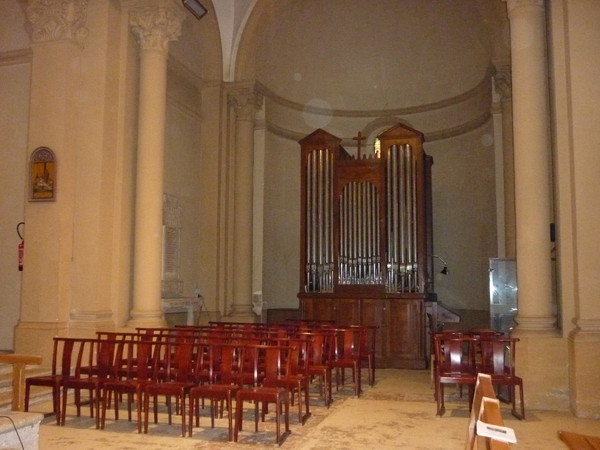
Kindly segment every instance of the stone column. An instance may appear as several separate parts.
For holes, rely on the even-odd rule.
[[[246,321],[253,321],[255,317],[252,312],[252,275],[253,259],[252,255],[253,237],[253,172],[254,150],[254,133],[255,115],[261,104],[263,98],[250,88],[243,88],[232,91],[229,97],[229,104],[235,113],[235,145],[234,192],[234,218],[233,281],[233,298],[231,304],[231,315],[233,320]]]
[[[168,42],[178,38],[181,32],[181,24],[184,16],[180,6],[172,2],[138,1],[128,1],[123,0],[122,4],[130,10],[130,26],[138,41],[140,49],[140,83],[136,191],[133,293],[133,307],[128,327],[149,326],[164,326],[165,322],[161,304],[161,294],[162,220],[165,122]]]
[[[543,0],[507,0],[511,34],[511,54],[514,130],[515,201],[516,219],[516,236],[518,295],[517,333],[522,336],[526,335],[555,334],[555,316],[553,312],[550,245],[551,199],[551,152],[549,114],[548,85],[546,69],[545,24],[545,9]]]
[[[503,172],[504,200],[504,253],[506,258],[514,259],[516,256],[516,234],[515,211],[515,193],[514,160],[513,125],[511,75],[509,66],[500,66],[494,76],[494,84],[496,92],[500,95],[500,110],[502,118],[502,138]]]

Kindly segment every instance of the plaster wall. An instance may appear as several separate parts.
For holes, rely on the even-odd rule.
[[[29,153],[27,143],[27,124],[29,112],[28,96],[22,93],[29,93],[30,71],[30,64],[26,61],[16,64],[3,64],[0,52],[0,110],[8,112],[0,117],[0,154],[3,162],[0,166],[0,190],[6,194],[0,197],[0,253],[0,283],[3,287],[0,291],[0,315],[2,322],[0,329],[0,350],[12,350],[14,345],[14,328],[18,321],[21,308],[20,304],[22,272],[18,272],[17,246],[20,241],[17,231],[17,223],[24,221],[24,203],[27,195],[26,184]],[[24,234],[24,226],[20,232]]]

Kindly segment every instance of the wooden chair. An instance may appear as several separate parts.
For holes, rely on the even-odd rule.
[[[266,407],[268,403],[275,403],[276,441],[276,445],[281,445],[290,432],[289,423],[290,394],[288,389],[281,387],[269,387],[269,380],[275,380],[282,375],[289,372],[289,367],[286,367],[285,362],[290,361],[289,354],[292,348],[285,346],[262,346],[249,347],[246,349],[256,349],[253,353],[254,359],[251,369],[254,377],[254,386],[238,390],[236,396],[236,420],[234,430],[234,441],[238,442],[238,434],[243,428],[243,406],[245,401],[255,402],[255,432],[258,432],[258,412],[259,404],[263,405],[261,417],[265,421]],[[281,418],[282,414],[284,416],[285,432],[281,434]],[[264,366],[264,377],[260,376],[260,366]],[[261,385],[261,379],[267,382],[267,386]]]
[[[512,401],[512,414],[516,417],[521,420],[525,418],[523,382],[522,378],[515,374],[515,365],[516,343],[520,340],[516,338],[492,337],[486,338],[482,337],[477,343],[479,350],[481,360],[478,365],[478,371],[484,373],[491,375],[493,386],[508,386],[510,395],[509,396]],[[517,411],[516,398],[515,391],[517,386],[519,388],[520,414]]]
[[[143,388],[144,414],[144,433],[148,433],[149,413],[150,398],[153,398],[154,423],[158,423],[158,396],[163,394],[166,398],[168,413],[168,423],[172,425],[172,413],[171,398],[176,397],[180,409],[182,420],[182,436],[186,436],[186,399],[190,390],[195,386],[194,382],[190,381],[193,361],[192,355],[198,350],[193,348],[199,344],[186,341],[161,341],[156,344],[163,349],[159,354],[164,355],[164,363],[158,361],[154,363],[158,365],[157,380],[146,383]]]
[[[53,342],[53,350],[51,371],[51,375],[43,375],[27,377],[25,380],[25,389],[24,410],[29,412],[30,392],[32,386],[39,386],[50,387],[52,390],[52,403],[57,425],[61,424],[61,395],[62,383],[65,378],[71,375],[73,359],[73,355],[78,353],[81,341],[71,338],[54,337]]]
[[[266,387],[282,387],[287,389],[290,393],[290,402],[293,407],[295,395],[297,393],[298,401],[298,422],[303,425],[310,416],[310,377],[308,372],[307,357],[310,340],[305,337],[303,338],[292,338],[276,339],[278,345],[283,345],[291,347],[289,354],[289,360],[286,365],[288,371],[276,377],[266,378],[262,384]],[[303,414],[303,402],[307,413]]]
[[[189,436],[192,437],[195,416],[195,426],[200,426],[199,420],[200,400],[210,399],[211,428],[215,427],[215,418],[219,401],[221,404],[221,418],[223,414],[223,402],[227,408],[228,420],[229,441],[233,441],[234,436],[233,419],[233,401],[236,397],[237,391],[241,388],[241,384],[239,371],[244,349],[244,345],[226,344],[208,344],[207,349],[209,356],[209,379],[208,383],[191,388],[189,392]]]
[[[336,336],[335,331],[319,330],[312,332],[301,333],[300,336],[306,336],[310,338],[310,345],[308,349],[307,366],[308,374],[311,379],[319,376],[320,384],[320,394],[324,401],[325,405],[329,408],[332,401],[332,367],[330,363],[333,358],[333,353],[336,340]]]
[[[475,338],[462,336],[457,337],[442,335],[436,335],[434,338],[435,356],[436,363],[435,372],[435,395],[437,406],[437,415],[443,415],[445,411],[444,398],[444,386],[447,384],[456,384],[460,386],[465,385],[469,386],[469,407],[470,409],[476,379],[476,375],[474,361],[474,348]]]
[[[73,389],[75,396],[75,403],[77,410],[77,416],[80,416],[81,402],[80,397],[82,389],[90,392],[90,416],[95,418],[96,424],[96,428],[100,428],[100,409],[102,390],[104,383],[111,377],[114,364],[114,358],[116,341],[112,340],[84,339],[79,339],[80,344],[75,365],[74,372],[71,376],[64,378],[62,384],[62,410],[61,425],[65,425],[68,393],[69,389]]]
[[[338,341],[335,346],[334,358],[330,362],[331,367],[336,370],[336,391],[339,387],[340,383],[340,371],[341,373],[341,383],[343,386],[345,379],[344,369],[351,369],[353,382],[355,387],[355,394],[358,398],[361,392],[361,367],[362,361],[361,344],[364,338],[364,329],[361,327],[347,327],[349,328],[338,329],[337,335]]]
[[[114,393],[114,412],[115,420],[119,420],[119,400],[122,396],[126,396],[128,415],[128,420],[132,421],[132,405],[135,400],[136,406],[138,434],[142,432],[143,392],[146,384],[157,380],[158,364],[159,359],[156,354],[158,350],[158,344],[150,338],[143,338],[139,340],[126,342],[116,354],[115,361],[121,361],[120,365],[115,368],[118,375],[104,383],[101,410],[100,428],[105,429],[106,413],[112,396]]]
[[[378,326],[372,325],[354,325],[354,327],[362,327],[364,331],[361,343],[361,361],[367,365],[368,373],[368,381],[370,386],[374,385],[375,381],[376,361],[375,363],[376,349],[376,341]]]

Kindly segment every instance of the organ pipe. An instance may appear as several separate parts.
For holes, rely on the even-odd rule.
[[[381,135],[381,152],[377,155],[352,157],[339,144],[340,140],[320,129],[301,141],[305,168],[303,174],[303,238],[302,291],[307,292],[335,292],[339,286],[381,286],[384,291],[393,294],[419,293],[424,289],[424,227],[422,134],[399,124],[387,137],[387,131]],[[314,144],[309,138],[315,138]]]

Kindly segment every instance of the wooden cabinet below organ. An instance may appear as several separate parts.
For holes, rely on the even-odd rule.
[[[401,297],[373,298],[348,298],[329,295],[299,294],[300,308],[302,319],[309,320],[331,320],[341,325],[356,325],[377,326],[376,343],[376,362],[378,367],[410,369],[426,369],[424,325],[424,300],[422,296],[409,297],[405,295]]]

